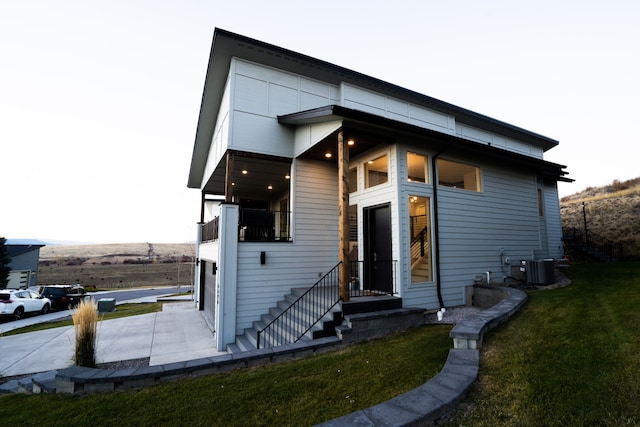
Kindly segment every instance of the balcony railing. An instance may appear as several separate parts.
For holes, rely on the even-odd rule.
[[[257,209],[240,209],[239,213],[238,236],[239,241],[250,242],[266,241],[277,242],[286,242],[291,241],[290,228],[291,211],[269,211]],[[202,242],[216,241],[219,237],[219,217],[217,217],[202,226]]]
[[[290,224],[291,212],[287,211],[270,211],[258,209],[240,209],[239,228],[239,241],[290,241]]]
[[[219,232],[219,217],[216,217],[211,221],[202,225],[202,229],[201,238],[202,242],[214,241],[218,240]]]

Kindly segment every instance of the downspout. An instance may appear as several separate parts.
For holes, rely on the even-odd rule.
[[[442,296],[441,286],[440,263],[440,249],[439,232],[438,211],[437,182],[436,159],[446,150],[443,150],[432,156],[432,165],[431,169],[432,175],[433,197],[434,215],[434,249],[436,280],[437,297],[441,308],[443,308],[444,304]]]

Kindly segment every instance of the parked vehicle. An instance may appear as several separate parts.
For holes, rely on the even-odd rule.
[[[53,309],[60,310],[71,309],[77,306],[83,298],[88,296],[84,288],[79,285],[48,285],[41,287],[40,291],[41,295],[51,300],[51,306]]]
[[[48,313],[51,307],[51,303],[50,299],[30,290],[12,290],[6,289],[0,291],[0,316],[7,317],[11,316],[16,320],[18,320],[27,314],[34,313],[40,313],[44,314]]]

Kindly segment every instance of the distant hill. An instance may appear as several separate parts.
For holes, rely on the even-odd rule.
[[[163,262],[174,261],[179,259],[192,260],[195,255],[195,244],[139,243],[125,243],[123,244],[95,244],[61,245],[46,246],[40,249],[40,263],[56,262],[60,264],[71,263],[79,264],[90,263],[112,263],[116,264],[130,262]]]
[[[580,192],[561,198],[560,203],[563,229],[575,228],[579,231],[584,231],[585,224],[584,213],[586,213],[587,232],[624,244],[625,254],[632,258],[640,258],[640,177],[623,182],[616,180],[608,185],[600,187],[590,187]]]

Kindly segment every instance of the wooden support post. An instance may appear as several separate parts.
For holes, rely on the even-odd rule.
[[[226,164],[225,187],[225,202],[229,203],[233,202],[233,179],[234,171],[233,173],[234,165],[234,156],[231,152],[227,152],[226,157]]]
[[[339,278],[340,296],[343,302],[348,302],[350,298],[349,282],[350,278],[349,245],[349,220],[348,216],[349,202],[349,176],[348,172],[349,162],[349,157],[348,144],[345,143],[343,132],[341,129],[338,135],[338,164],[339,186],[339,247],[340,261]]]

